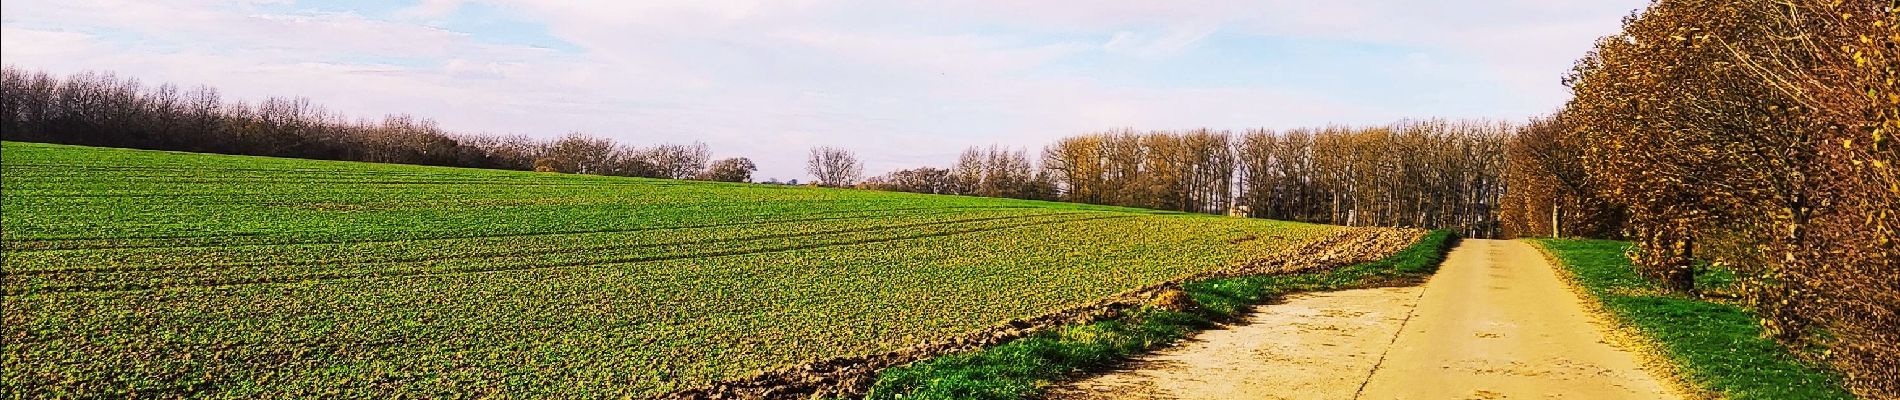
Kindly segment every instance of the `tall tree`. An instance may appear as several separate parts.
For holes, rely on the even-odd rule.
[[[659,177],[673,179],[686,179],[694,176],[705,170],[710,157],[710,147],[701,142],[695,142],[687,145],[671,144],[662,144],[647,151],[646,156],[647,162],[654,166],[657,170]]]
[[[822,185],[836,187],[846,187],[855,184],[862,176],[862,166],[855,153],[848,150],[826,146],[811,148],[806,170],[817,178]]]

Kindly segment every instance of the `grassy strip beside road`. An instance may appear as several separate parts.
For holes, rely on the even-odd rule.
[[[1173,299],[1164,294],[1156,303],[1118,318],[1054,329],[981,351],[951,355],[885,371],[879,378],[869,397],[875,399],[1019,399],[1035,395],[1049,382],[1071,376],[1077,372],[1099,370],[1146,351],[1178,341],[1193,332],[1214,327],[1217,321],[1233,320],[1249,306],[1298,292],[1337,290],[1417,280],[1432,273],[1456,240],[1446,231],[1436,231],[1423,236],[1416,244],[1383,260],[1325,271],[1215,279],[1186,283]]]
[[[1617,241],[1545,239],[1534,241],[1548,251],[1569,271],[1569,275],[1621,325],[1631,327],[1675,364],[1687,380],[1701,390],[1731,399],[1852,399],[1851,395],[1841,388],[1839,379],[1824,368],[1807,364],[1789,354],[1786,349],[1765,336],[1754,313],[1740,306],[1662,292],[1654,283],[1637,275],[1624,253],[1629,244]]]

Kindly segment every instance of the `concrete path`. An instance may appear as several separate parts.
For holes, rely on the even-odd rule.
[[[1151,354],[1124,369],[1051,388],[1050,397],[1061,399],[1672,399],[1681,397],[1643,368],[1634,355],[1608,343],[1582,306],[1581,299],[1560,281],[1553,267],[1530,245],[1515,241],[1467,240],[1451,253],[1437,275],[1421,288],[1383,288],[1292,296],[1285,303],[1263,307],[1241,324],[1201,334],[1178,346]]]

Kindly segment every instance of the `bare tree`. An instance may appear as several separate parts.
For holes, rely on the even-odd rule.
[[[710,148],[702,142],[695,142],[689,145],[665,144],[657,146],[648,152],[647,161],[657,168],[661,177],[673,179],[684,179],[692,177],[700,173],[705,169],[710,157]]]
[[[1208,130],[1134,132],[1126,129],[1063,139],[1043,149],[1043,170],[1036,173],[1061,200],[1209,213],[1228,213],[1231,206],[1243,206],[1248,216],[1335,224],[1453,228],[1469,236],[1497,236],[1499,199],[1504,191],[1502,150],[1507,137],[1515,130],[1510,125],[1484,121],[1425,120],[1364,127],[1336,126],[1280,132],[1253,130],[1237,138],[1228,132]],[[995,161],[1012,166],[1011,157],[974,149],[965,152],[958,171],[974,171]],[[979,190],[994,186],[981,183]]]
[[[918,168],[894,171],[885,175],[867,180],[864,185],[875,190],[895,191],[934,194],[954,194],[952,190],[954,183],[951,178],[950,170],[938,168],[922,167]]]
[[[490,136],[447,132],[430,119],[392,113],[379,119],[352,119],[332,113],[302,97],[272,97],[256,103],[226,102],[216,89],[201,86],[187,91],[166,83],[153,88],[110,73],[81,73],[59,78],[43,72],[30,72],[7,67],[0,74],[0,137],[9,140],[269,156],[546,171],[683,179],[703,173],[711,151],[702,143],[638,148],[579,133],[545,141],[519,136]]]
[[[613,160],[614,146],[610,140],[581,133],[575,132],[549,143],[545,149],[546,158],[553,160],[551,166],[559,172],[599,174],[608,169]]]
[[[840,187],[849,186],[856,183],[862,177],[862,165],[858,160],[856,154],[848,150],[824,146],[811,149],[807,167],[807,171],[812,174],[825,186]]]
[[[710,166],[699,178],[706,180],[724,182],[751,182],[751,176],[757,169],[755,163],[746,157],[723,159],[713,162]]]

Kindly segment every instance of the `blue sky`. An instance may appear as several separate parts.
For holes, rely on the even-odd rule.
[[[801,166],[805,148],[824,144],[861,152],[872,175],[898,168],[949,164],[962,147],[995,144],[1035,149],[1057,137],[1105,129],[1284,128],[1330,124],[1368,124],[1423,117],[1519,119],[1556,109],[1568,96],[1558,80],[1598,37],[1616,32],[1620,18],[1647,3],[1639,0],[1292,1],[1288,0],[1074,1],[977,0],[949,2],[798,0],[565,1],[497,0],[346,1],[219,0],[2,0],[0,7],[0,58],[9,65],[63,74],[89,70],[112,71],[153,82],[214,85],[235,99],[302,95],[337,112],[364,117],[403,112],[431,118],[454,130],[549,137],[576,130],[638,144],[705,141],[718,157],[747,156],[759,161],[761,178],[806,178]]]

